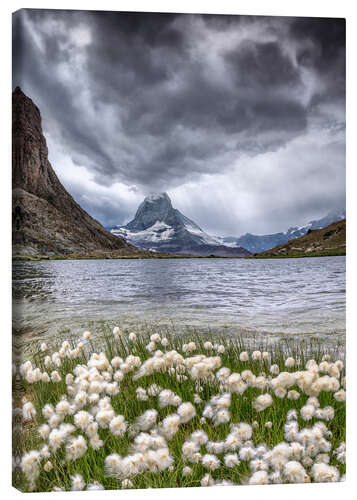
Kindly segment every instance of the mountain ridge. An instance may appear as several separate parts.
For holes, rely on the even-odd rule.
[[[255,235],[251,233],[247,233],[238,237],[226,236],[228,237],[218,237],[223,244],[235,246],[236,245],[245,247],[252,253],[260,253],[286,243],[296,238],[298,238],[306,234],[310,230],[321,229],[336,221],[346,219],[346,213],[345,209],[341,209],[334,212],[330,212],[325,216],[319,219],[315,219],[300,227],[290,227],[287,231],[263,235]]]

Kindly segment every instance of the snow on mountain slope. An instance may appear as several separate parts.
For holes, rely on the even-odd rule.
[[[154,225],[144,230],[136,232],[132,232],[124,228],[119,228],[112,231],[113,234],[118,235],[122,235],[125,239],[134,241],[157,242],[168,240],[172,236],[174,232],[173,228],[161,221],[157,221]]]
[[[245,249],[238,246],[231,248],[221,243],[218,238],[209,235],[202,230],[196,223],[188,218],[172,206],[170,199],[166,193],[151,194],[140,204],[133,220],[124,226],[118,226],[110,231],[115,235],[123,237],[128,241],[140,248],[166,252],[200,255],[241,256],[250,254]]]

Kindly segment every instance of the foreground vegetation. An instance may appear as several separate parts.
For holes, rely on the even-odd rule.
[[[269,350],[248,348],[241,339],[193,334],[190,339],[149,331],[138,334],[116,327],[96,338],[86,331],[79,342],[72,339],[66,340],[59,346],[33,345],[33,357],[14,369],[14,486],[23,491],[43,491],[206,486],[216,485],[318,482],[343,480],[345,472],[345,372],[343,360],[333,359],[319,344],[275,344]]]

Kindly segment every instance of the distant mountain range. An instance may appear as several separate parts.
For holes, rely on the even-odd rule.
[[[140,204],[133,220],[124,226],[117,226],[110,231],[115,235],[121,237],[139,248],[153,251],[206,256],[212,255],[219,256],[234,256],[241,257],[250,255],[249,251],[236,245],[232,246],[226,245],[216,238],[207,234],[193,221],[174,208],[167,193],[151,194]]]
[[[255,255],[259,258],[285,257],[336,255],[345,255],[346,251],[346,220],[344,219],[330,224],[326,227],[319,229],[309,229],[306,234],[274,248]]]
[[[138,208],[133,220],[126,225],[121,225],[109,228],[113,234],[122,238],[139,248],[159,252],[170,252],[179,254],[227,256],[246,256],[268,250],[305,235],[308,231],[324,228],[333,222],[342,220],[346,218],[345,209],[330,213],[321,219],[311,221],[300,227],[291,227],[285,232],[263,235],[246,234],[238,237],[221,237],[209,235],[201,229],[199,225],[174,208],[167,193],[148,195]]]
[[[234,247],[244,247],[252,253],[257,253],[266,251],[280,245],[282,245],[296,238],[298,238],[304,235],[310,230],[314,230],[324,228],[333,222],[342,220],[346,218],[346,211],[343,209],[335,212],[331,212],[322,218],[308,222],[306,225],[299,227],[290,227],[286,232],[282,232],[265,235],[256,235],[248,233],[238,237],[219,237],[217,238],[222,244]]]

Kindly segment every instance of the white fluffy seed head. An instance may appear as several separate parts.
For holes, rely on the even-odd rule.
[[[268,394],[263,394],[257,397],[253,402],[253,408],[257,411],[259,412],[264,410],[273,404],[273,400],[270,394],[266,393]]]

